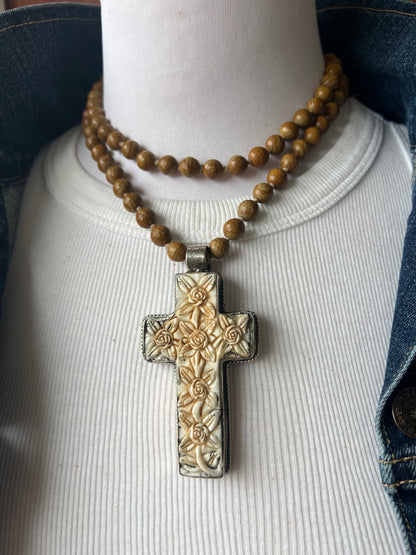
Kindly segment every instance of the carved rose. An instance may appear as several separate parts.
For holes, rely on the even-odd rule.
[[[205,444],[208,440],[210,436],[210,432],[208,428],[205,424],[195,423],[189,431],[189,436],[192,442],[197,445],[201,445]]]
[[[231,345],[235,345],[235,344],[239,343],[243,335],[242,330],[235,325],[230,325],[224,330],[223,337],[226,342]]]
[[[193,304],[195,306],[200,306],[205,303],[208,297],[208,293],[207,292],[204,288],[196,286],[191,289],[188,294],[188,298],[189,302]]]
[[[214,329],[215,331],[216,322],[211,320],[203,320],[198,328],[192,321],[179,321],[179,327],[182,334],[183,334],[182,343],[179,354],[180,357],[190,357],[199,352],[204,360],[215,362],[217,357],[217,353],[212,344],[215,340]]]
[[[166,330],[162,328],[155,333],[154,337],[154,341],[157,346],[162,348],[166,348],[170,346],[173,342],[173,336]]]
[[[180,407],[188,407],[196,402],[203,401],[206,406],[213,408],[218,406],[218,396],[216,392],[218,386],[214,385],[216,381],[216,371],[215,367],[208,369],[204,369],[206,362],[203,358],[198,363],[192,358],[187,360],[187,365],[183,366],[179,369],[179,398],[178,402]]]
[[[180,275],[177,284],[180,292],[178,297],[179,303],[175,312],[179,316],[198,314],[202,314],[208,318],[215,318],[216,312],[216,292],[215,288],[216,278],[214,274],[208,273],[202,273],[198,275],[191,276],[187,275]]]
[[[180,441],[179,446],[179,456],[181,464],[190,467],[191,474],[196,470],[196,475],[201,475],[201,471],[212,477],[216,475],[216,469],[220,464],[222,459],[221,454],[222,435],[221,431],[220,418],[221,411],[219,407],[209,411],[203,418],[198,414],[196,419],[192,412],[179,409],[178,413],[180,425],[179,432]]]
[[[205,348],[208,343],[208,338],[205,332],[201,330],[197,329],[191,333],[188,339],[189,340],[189,344],[191,348],[197,350],[201,350]]]
[[[239,314],[232,318],[224,314],[219,314],[219,321],[222,331],[222,338],[226,344],[222,346],[225,354],[231,353],[230,358],[248,358],[250,351],[250,347],[246,335],[249,318],[247,314]]]
[[[178,319],[174,317],[164,321],[160,321],[150,316],[147,320],[147,330],[145,348],[146,358],[152,360],[156,360],[161,358],[166,359],[167,358],[175,360],[177,356],[177,349],[179,345],[179,337],[176,336],[179,326]]]
[[[205,399],[208,395],[209,391],[209,389],[207,385],[203,380],[199,379],[194,379],[192,383],[189,388],[189,392],[191,396],[195,399],[201,400]]]

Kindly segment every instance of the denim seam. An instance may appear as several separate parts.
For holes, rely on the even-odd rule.
[[[99,18],[89,18],[71,17],[66,18],[54,18],[42,20],[29,21],[24,23],[19,24],[10,26],[3,29],[0,29],[0,33],[13,29],[33,25],[63,21],[74,22],[94,22],[98,23],[102,20]]]
[[[399,496],[398,500],[400,505],[400,509],[407,528],[409,531],[409,538],[412,545],[415,551],[416,551],[416,543],[409,521],[406,516],[402,500],[401,500]]]
[[[388,436],[388,433],[387,433],[384,421],[384,419],[383,418],[382,426],[383,432],[387,441],[388,444],[390,448],[390,452],[392,457],[392,459],[396,459],[394,453],[391,448],[391,442]]]
[[[327,11],[351,10],[357,10],[374,12],[379,13],[390,13],[412,17],[416,17],[416,14],[409,13],[391,9],[379,9],[370,7],[360,6],[334,6],[332,7],[328,7],[317,10],[317,13],[323,13]]]
[[[412,456],[407,456],[400,459],[395,459],[387,461],[388,460],[383,460],[379,459],[379,463],[388,465],[389,464],[393,464],[410,461],[416,459],[416,455]]]

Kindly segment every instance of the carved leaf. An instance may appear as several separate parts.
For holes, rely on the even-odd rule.
[[[187,294],[190,289],[195,286],[195,283],[193,279],[189,276],[185,275],[181,275],[177,282],[179,289],[185,294]]]
[[[214,286],[216,281],[215,275],[211,273],[207,273],[209,274],[201,274],[201,278],[199,281],[198,285],[202,287],[204,287],[207,292],[210,292]]]
[[[195,330],[195,326],[191,323],[186,321],[180,321],[179,324],[180,329],[184,336],[187,337]]]
[[[233,348],[237,353],[239,355],[243,358],[248,358],[250,353],[250,348],[248,343],[245,339],[241,339],[240,342],[234,345]]]
[[[217,426],[219,422],[220,414],[220,410],[216,409],[210,411],[208,415],[204,418],[202,422],[206,425],[210,432],[212,432]]]
[[[235,321],[236,325],[240,328],[243,334],[245,334],[247,330],[247,326],[249,319],[249,315],[247,314],[240,314],[236,316]]]
[[[216,315],[216,311],[214,306],[210,303],[208,302],[203,305],[199,306],[201,311],[206,317],[210,319],[214,319]]]
[[[216,362],[217,358],[217,353],[216,351],[211,344],[208,344],[201,352],[202,357],[207,361],[214,362]]]
[[[195,376],[194,372],[189,368],[185,366],[182,366],[179,371],[180,378],[182,382],[183,382],[187,385],[191,384]]]

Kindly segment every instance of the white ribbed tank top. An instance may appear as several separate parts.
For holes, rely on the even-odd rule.
[[[354,100],[349,100],[346,127],[333,144],[325,135],[328,149],[320,160],[297,177],[265,207],[226,260],[212,267],[224,277],[226,311],[253,310],[258,316],[261,333],[258,358],[250,364],[231,366],[232,416],[232,460],[230,473],[220,480],[189,479],[177,473],[175,374],[171,365],[156,365],[142,361],[139,326],[145,315],[171,312],[174,307],[174,274],[186,267],[169,261],[163,249],[157,248],[109,189],[86,172],[76,158],[80,127],[69,131],[39,156],[28,181],[4,299],[1,336],[2,399],[1,516],[0,552],[14,554],[127,554],[146,553],[199,554],[400,553],[403,549],[399,528],[380,481],[373,420],[383,379],[407,217],[411,201],[411,170],[404,128],[386,122]],[[204,244],[221,233],[223,223],[235,214],[241,198],[215,201],[150,200],[150,205],[181,241]]]

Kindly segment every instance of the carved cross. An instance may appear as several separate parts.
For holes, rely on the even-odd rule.
[[[179,470],[182,475],[197,477],[220,477],[228,471],[230,462],[229,451],[230,436],[229,397],[226,363],[230,361],[249,361],[257,355],[257,321],[253,312],[222,313],[222,277],[216,272],[189,272],[176,275],[176,311],[169,315],[147,316],[143,323],[143,350],[145,359],[154,362],[168,362],[176,365]]]

